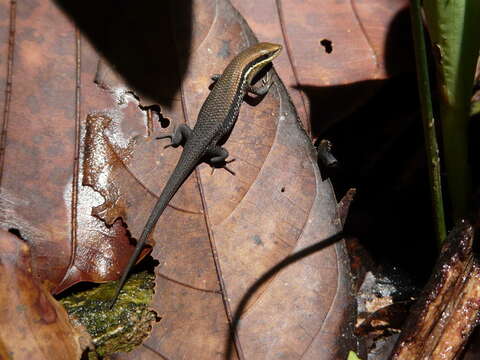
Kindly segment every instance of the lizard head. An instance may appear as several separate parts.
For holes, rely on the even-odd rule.
[[[271,43],[264,42],[253,45],[245,50],[239,55],[244,59],[243,61],[248,64],[245,75],[249,83],[251,83],[252,79],[266,66],[272,62],[272,60],[278,56],[282,49],[282,45]]]

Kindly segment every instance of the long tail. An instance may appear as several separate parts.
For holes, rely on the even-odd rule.
[[[141,235],[137,242],[134,252],[131,256],[127,265],[124,270],[116,289],[110,304],[110,309],[113,307],[127,279],[131,269],[135,264],[144,246],[148,236],[153,229],[159,218],[170,201],[179,188],[188,177],[195,167],[196,164],[190,156],[189,160],[184,150],[181,157],[155,205],[148,219]]]

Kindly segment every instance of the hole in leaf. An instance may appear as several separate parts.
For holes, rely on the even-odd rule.
[[[166,128],[170,125],[171,121],[171,120],[162,115],[160,106],[156,104],[147,107],[143,107],[142,110],[150,110],[155,120],[158,120],[162,128]]]
[[[27,242],[27,241],[22,235],[19,229],[15,228],[10,228],[9,227],[8,232],[16,236],[21,240],[25,242]]]
[[[327,39],[324,39],[320,41],[320,44],[325,48],[325,52],[328,54],[332,53],[333,49],[333,45],[332,41],[331,41]]]
[[[8,231],[9,232],[12,234],[16,235],[17,237],[22,238],[21,234],[19,230],[15,228],[9,228]]]

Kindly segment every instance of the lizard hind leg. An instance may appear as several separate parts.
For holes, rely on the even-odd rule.
[[[206,156],[207,156],[208,160],[207,161],[212,167],[212,175],[216,167],[217,168],[223,168],[229,172],[233,175],[235,175],[234,171],[227,167],[227,163],[228,164],[232,162],[236,159],[226,160],[229,155],[228,151],[225,148],[218,146],[208,152]]]
[[[171,143],[165,146],[164,148],[167,148],[171,146],[175,148],[181,145],[183,146],[187,140],[192,134],[192,130],[188,125],[184,124],[180,124],[178,127],[177,126],[173,132],[173,133],[156,137],[156,139],[163,139],[167,138],[171,139]]]

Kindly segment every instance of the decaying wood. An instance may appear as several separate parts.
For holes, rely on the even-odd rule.
[[[480,268],[478,260],[472,250],[472,246],[474,235],[474,229],[468,222],[464,221],[453,230],[444,246],[432,276],[419,299],[412,309],[392,355],[393,360],[437,359],[445,360],[458,358],[469,336],[477,323],[480,305]]]

